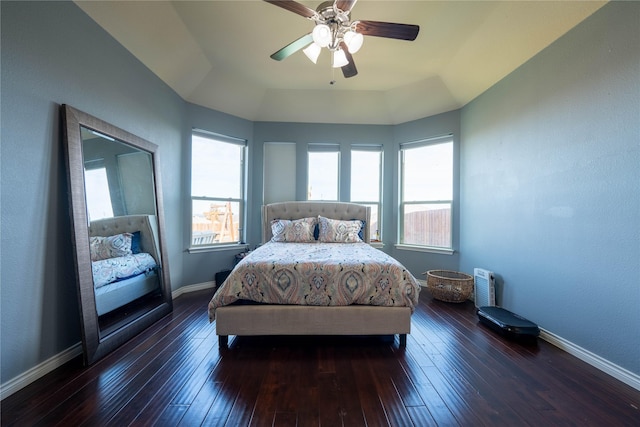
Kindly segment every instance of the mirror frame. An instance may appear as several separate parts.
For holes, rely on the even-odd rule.
[[[84,361],[85,365],[90,365],[103,357],[172,311],[173,307],[165,235],[164,218],[158,154],[158,146],[68,105],[63,104],[60,109],[63,122],[63,138],[66,154],[69,200],[71,211],[72,242],[75,254],[76,280],[78,288],[78,293]],[[162,296],[159,304],[105,336],[100,334],[96,305],[90,253],[88,213],[87,209],[84,172],[83,145],[81,126],[90,129],[145,152],[151,155],[155,194],[161,273],[159,277]]]

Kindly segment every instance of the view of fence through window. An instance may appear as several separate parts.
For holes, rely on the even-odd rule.
[[[192,206],[192,237],[191,246],[198,246],[238,242],[242,240],[242,232],[243,174],[245,145],[234,141],[230,142],[213,136],[201,135],[194,133],[192,137],[192,173],[191,184]]]
[[[431,204],[405,205],[405,209],[403,217],[404,221],[403,236],[403,243],[408,244],[434,247],[451,248],[451,203],[447,204]]]

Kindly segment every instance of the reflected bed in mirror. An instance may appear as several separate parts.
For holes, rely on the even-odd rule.
[[[156,145],[69,106],[62,105],[65,135],[64,139],[66,150],[78,290],[82,327],[84,358],[86,364],[91,364],[149,326],[172,310],[171,292],[164,239],[164,224]]]
[[[108,335],[136,312],[139,306],[143,308],[151,304],[157,304],[161,297],[159,255],[159,248],[157,244],[156,219],[155,215],[128,215],[91,221],[89,230],[93,280],[97,313],[99,317],[99,331],[101,336]]]

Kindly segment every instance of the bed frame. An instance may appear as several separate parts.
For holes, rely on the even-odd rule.
[[[158,264],[160,259],[159,253],[158,234],[155,228],[157,221],[155,216],[149,215],[130,215],[91,221],[89,228],[89,236],[109,236],[122,233],[140,231],[140,245],[144,252],[151,254]],[[106,285],[95,290],[95,299],[97,312],[99,316],[112,311],[143,296],[159,289],[159,277],[156,273],[148,276],[140,275],[133,278]]]
[[[244,336],[267,335],[393,335],[398,334],[400,346],[406,346],[406,338],[411,328],[411,310],[407,307],[387,307],[354,305],[350,306],[331,306],[327,307],[283,305],[232,305],[216,308],[216,330],[220,347],[227,347],[229,335]],[[319,202],[301,201],[269,204],[262,207],[262,231],[263,243],[271,240],[271,220],[276,219],[286,219],[290,220],[321,215],[333,219],[348,220],[357,219],[365,221],[364,242],[370,242],[369,228],[370,218],[370,207],[346,202]]]

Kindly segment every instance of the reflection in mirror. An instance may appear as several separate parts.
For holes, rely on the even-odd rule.
[[[96,306],[100,336],[105,336],[130,319],[136,312],[139,316],[142,312],[133,308],[152,304],[160,298],[159,253],[157,242],[155,197],[153,189],[154,178],[151,161],[151,154],[82,126],[81,127],[87,209],[89,217],[90,250]]]
[[[85,361],[88,365],[103,356],[173,309],[163,239],[163,224],[162,201],[157,165],[157,146],[87,114],[63,105],[67,154],[78,284],[82,324]]]

